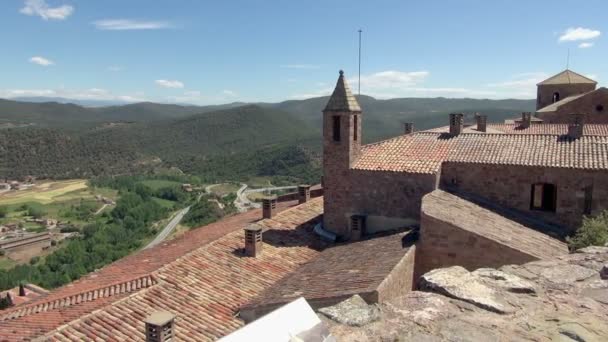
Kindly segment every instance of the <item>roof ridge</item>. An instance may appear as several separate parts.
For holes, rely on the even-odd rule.
[[[104,311],[105,308],[116,305],[123,302],[131,299],[135,295],[141,294],[152,290],[153,286],[148,287],[144,288],[140,291],[133,292],[126,296],[115,301],[107,303],[101,307],[97,309],[87,313],[79,318],[69,321],[49,331],[43,335],[38,338],[48,338],[53,335],[60,331],[69,327],[74,324],[79,323],[84,321],[90,317]],[[158,279],[154,285],[162,285],[166,283],[163,279]]]
[[[50,311],[55,309],[64,308],[73,305],[92,301],[100,298],[111,297],[119,294],[135,292],[140,289],[150,287],[156,284],[158,280],[150,273],[140,276],[134,277],[128,280],[115,282],[108,285],[73,294],[60,297],[54,299],[32,304],[27,304],[16,307],[5,312],[0,317],[0,321],[4,321],[21,317],[32,314]]]

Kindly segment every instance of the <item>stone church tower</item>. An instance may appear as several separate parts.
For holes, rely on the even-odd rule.
[[[582,94],[595,90],[597,82],[593,80],[567,69],[562,72],[544,81],[537,84],[537,100],[536,109],[538,110],[566,98],[570,96]]]
[[[343,71],[341,71],[335,88],[323,112],[323,175],[324,197],[324,220],[323,225],[325,229],[334,233],[341,237],[347,237],[349,234],[347,217],[341,217],[344,211],[336,208],[346,208],[350,192],[346,181],[350,168],[360,155],[361,147],[361,109],[356,99],[353,95],[346,81]]]

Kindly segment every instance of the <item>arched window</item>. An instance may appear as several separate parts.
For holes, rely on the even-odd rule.
[[[558,102],[560,100],[560,96],[559,92],[554,92],[553,94],[552,103]]]

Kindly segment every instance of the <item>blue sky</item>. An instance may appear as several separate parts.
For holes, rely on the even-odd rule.
[[[357,89],[357,29],[363,29],[362,93],[381,98],[412,97],[534,98],[536,82],[564,69],[569,48],[571,69],[597,79],[600,85],[608,81],[607,45],[606,41],[608,2],[602,0],[564,1],[403,1],[287,1],[105,0],[1,0],[0,5],[0,39],[3,43],[0,55],[0,97],[33,96],[57,96],[81,99],[117,100],[212,104],[239,101],[277,101],[325,95],[331,91],[340,69],[344,69],[353,89]]]

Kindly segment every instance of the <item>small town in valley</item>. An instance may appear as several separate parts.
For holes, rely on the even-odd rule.
[[[546,33],[536,26],[514,25],[524,3],[494,4],[460,0],[437,13],[440,29],[400,22],[399,17],[420,24],[435,4],[326,5],[325,14],[303,5],[234,5],[231,1],[184,11],[183,4],[124,5],[124,14],[171,16],[175,19],[114,19],[113,5],[44,0],[26,0],[0,6],[0,17],[15,26],[41,33],[43,27],[81,47],[113,46],[102,55],[103,74],[85,70],[84,62],[38,39],[23,45],[54,53],[53,59],[34,55],[28,62],[45,70],[18,80],[7,70],[6,82],[0,80],[0,341],[221,341],[225,342],[448,341],[608,341],[608,88],[602,86],[608,76],[603,60],[582,55],[602,50],[601,20],[576,3],[570,12],[557,8],[553,24],[569,28],[554,31],[549,44],[536,41]],[[296,39],[307,49],[333,47],[314,64],[279,64],[277,75],[265,68],[278,55],[293,61],[293,54],[314,58],[292,42]],[[534,51],[521,50],[518,44],[566,51],[566,66],[537,61]],[[182,76],[153,80],[154,90],[134,90],[143,75],[160,68]],[[73,84],[46,91],[26,88],[47,86],[64,77],[100,85],[77,91]],[[457,23],[454,13],[474,16],[488,32],[475,32]],[[176,57],[166,53],[201,35],[210,51],[191,46]],[[214,68],[203,68],[211,83],[193,83],[202,75],[191,75],[198,65],[187,52]],[[319,90],[305,93],[298,82],[312,75]],[[303,23],[297,13],[324,29],[302,34]],[[520,71],[506,82],[491,81],[505,70]],[[447,70],[445,82],[430,78],[430,70]],[[586,18],[599,29],[571,25]],[[256,43],[239,35],[263,32]],[[528,51],[525,59],[515,58],[510,49]],[[368,25],[351,29],[348,17]],[[16,45],[8,58],[25,53]],[[407,49],[394,43],[408,36]],[[250,52],[252,62],[234,58]],[[266,78],[282,79],[269,88]],[[457,47],[451,39],[465,37]],[[544,72],[523,72],[542,67]],[[284,22],[285,12],[295,16]]]

